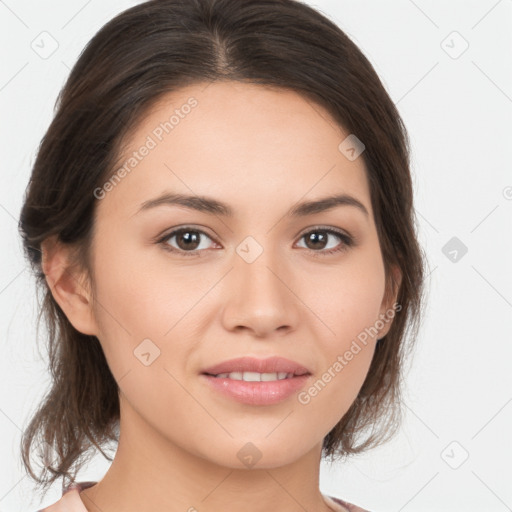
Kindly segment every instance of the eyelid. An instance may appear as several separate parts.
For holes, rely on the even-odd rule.
[[[347,231],[341,228],[338,228],[334,226],[324,225],[318,224],[320,225],[314,225],[304,229],[300,231],[297,237],[301,237],[310,232],[315,230],[333,232],[341,236],[345,236],[348,238],[355,240],[355,237]]]

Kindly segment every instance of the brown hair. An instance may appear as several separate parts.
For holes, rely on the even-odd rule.
[[[108,460],[112,460],[101,448],[118,439],[119,413],[118,389],[97,338],[76,331],[54,299],[42,272],[41,243],[50,237],[73,248],[76,268],[85,269],[88,276],[93,276],[90,256],[96,200],[93,191],[106,182],[113,171],[129,132],[163,95],[192,83],[231,80],[289,89],[324,107],[347,133],[355,134],[366,146],[362,154],[367,172],[374,215],[386,271],[386,294],[396,293],[400,308],[387,335],[378,341],[371,366],[355,402],[323,441],[323,455],[345,457],[376,445],[394,436],[399,424],[402,367],[416,337],[421,312],[424,274],[422,251],[416,239],[408,137],[399,113],[367,58],[339,27],[314,9],[295,0],[152,0],[128,9],[107,23],[84,48],[57,100],[54,118],[41,142],[28,185],[19,222],[25,252],[37,281],[36,288],[44,294],[40,315],[44,313],[48,332],[47,345],[52,385],[23,434],[21,448],[23,464],[37,484],[46,489],[59,477],[73,481],[94,445]],[[44,466],[39,476],[34,473],[29,456],[37,443]],[[391,271],[392,264],[401,268],[402,280],[398,286]],[[411,344],[404,343],[409,328]],[[363,437],[368,426],[373,430]]]

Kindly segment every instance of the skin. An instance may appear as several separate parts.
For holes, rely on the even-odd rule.
[[[77,330],[98,337],[120,390],[120,439],[115,459],[103,479],[80,495],[88,512],[182,511],[277,510],[283,512],[344,510],[326,503],[318,487],[322,440],[346,412],[358,394],[369,368],[377,339],[389,332],[390,320],[306,406],[294,396],[270,406],[240,404],[209,389],[199,376],[204,368],[244,354],[260,358],[278,355],[297,361],[310,369],[309,387],[350,348],[352,341],[394,305],[396,295],[385,301],[385,273],[362,156],[351,162],[337,147],[347,135],[323,109],[293,92],[234,82],[190,85],[163,98],[134,130],[125,154],[128,158],[172,112],[193,97],[199,102],[97,205],[93,257],[95,301],[85,274],[66,272],[68,247],[44,245],[44,267],[53,295]],[[139,205],[165,191],[211,196],[230,205],[236,211],[232,219],[167,204],[138,214]],[[365,205],[369,217],[353,206],[343,206],[295,220],[284,213],[299,201],[317,199],[336,192],[350,194]],[[182,254],[169,252],[154,240],[178,227],[191,226],[207,233],[199,236],[201,257],[182,255],[188,248],[178,235],[165,242]],[[318,225],[340,229],[357,240],[356,245],[329,255],[320,254],[345,242],[330,234],[327,243],[308,246],[305,235]],[[148,337],[160,350],[160,355],[147,367],[133,354],[139,344]],[[254,238],[264,251],[250,264],[235,251],[248,235]],[[261,452],[261,459],[250,469],[236,455],[249,441]]]

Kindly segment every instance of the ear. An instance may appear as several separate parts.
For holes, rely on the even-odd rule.
[[[93,316],[92,301],[92,296],[85,272],[72,267],[72,258],[74,248],[57,240],[57,235],[44,239],[41,245],[42,253],[42,268],[53,297],[75,329],[84,334],[91,335],[97,335],[97,326]]]
[[[394,264],[391,268],[391,275],[389,275],[386,284],[386,288],[383,300],[381,304],[379,320],[381,320],[384,325],[379,331],[378,339],[384,338],[389,331],[393,322],[393,318],[401,309],[401,305],[397,305],[396,303],[402,280],[402,273],[399,267]],[[380,321],[378,325],[381,325]]]

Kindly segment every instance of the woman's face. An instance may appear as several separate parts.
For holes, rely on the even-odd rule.
[[[385,335],[391,324],[393,301],[384,304],[385,276],[363,160],[350,138],[340,147],[346,136],[324,109],[291,92],[232,82],[193,85],[170,94],[154,108],[135,131],[121,159],[124,170],[94,194],[98,197],[93,252],[94,284],[97,302],[93,304],[93,330],[99,339],[120,391],[122,421],[129,417],[162,445],[169,443],[212,462],[229,467],[247,467],[247,454],[261,467],[276,467],[293,461],[318,446],[352,404],[366,376],[377,339]],[[292,394],[279,394],[290,382],[247,383],[243,399],[221,392],[223,385],[237,393],[244,384],[234,378],[207,377],[203,372],[218,363],[245,356],[261,359],[279,355],[308,369],[309,376],[292,378]],[[338,195],[352,196],[356,201],[306,208],[299,205]],[[154,200],[164,195],[192,196],[188,205]],[[268,386],[263,397],[256,386]]]

